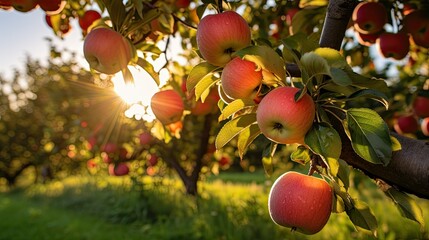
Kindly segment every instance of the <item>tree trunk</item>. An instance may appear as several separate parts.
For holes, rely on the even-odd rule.
[[[342,125],[337,121],[333,121],[334,126],[341,136],[343,147],[341,157],[349,164],[363,171],[369,176],[373,178],[379,178],[403,191],[410,193],[422,198],[429,199],[429,143],[424,141],[409,138],[392,133],[399,141],[402,145],[402,149],[394,154],[389,164],[385,166],[369,163],[358,156],[353,150],[350,141],[342,129]],[[345,34],[346,27],[350,19],[352,12],[358,1],[356,0],[331,0],[328,6],[327,13],[320,41],[321,47],[329,47],[339,50]]]

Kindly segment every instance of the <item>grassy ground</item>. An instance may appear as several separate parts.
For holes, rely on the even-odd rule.
[[[45,185],[34,185],[29,188],[0,194],[0,239],[129,239],[188,239],[229,239],[233,240],[246,239],[270,240],[285,239],[401,239],[423,239],[417,224],[409,220],[402,218],[392,203],[388,201],[366,184],[361,186],[366,196],[371,196],[369,203],[379,221],[378,238],[356,232],[345,214],[333,214],[325,228],[320,232],[311,236],[303,235],[275,225],[270,219],[266,208],[269,186],[261,185],[259,180],[249,181],[252,177],[240,175],[229,174],[219,177],[224,180],[211,179],[201,186],[201,198],[185,196],[182,192],[182,187],[178,181],[170,180],[154,180],[146,177],[141,185],[132,185],[129,178],[101,178],[84,176],[72,177]],[[425,220],[429,223],[429,201],[418,200],[425,213]]]

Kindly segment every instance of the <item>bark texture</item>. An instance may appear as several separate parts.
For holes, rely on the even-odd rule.
[[[349,164],[361,170],[369,176],[376,179],[381,179],[403,191],[410,193],[422,198],[429,199],[429,143],[425,141],[413,139],[393,133],[390,133],[397,138],[402,145],[402,149],[394,153],[390,163],[386,166],[369,163],[358,156],[353,150],[350,142],[347,136],[343,133],[340,121],[333,121],[333,125],[340,134],[343,142],[343,147],[341,157]],[[357,0],[331,0],[329,3],[320,41],[321,47],[328,47],[340,50],[342,42],[345,35],[345,31],[353,11],[358,2]]]

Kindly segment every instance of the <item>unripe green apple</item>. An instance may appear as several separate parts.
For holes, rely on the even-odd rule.
[[[404,58],[408,53],[410,48],[410,44],[408,35],[406,33],[402,32],[394,33],[385,32],[380,35],[378,39],[377,38],[378,49],[381,55],[386,58],[392,58],[396,60],[400,60]]]
[[[256,64],[250,61],[244,60],[238,57],[236,57],[226,64],[222,72],[221,77],[221,82],[223,90],[228,97],[232,99],[251,99],[255,98],[257,94],[262,83],[263,76],[261,70],[257,70]]]
[[[382,3],[376,2],[360,2],[355,8],[352,15],[352,21],[353,19],[355,29],[360,32],[366,34],[376,33],[381,31],[388,20],[387,13],[386,9]]]
[[[151,101],[151,107],[153,112],[155,116],[159,121],[165,125],[171,124],[176,122],[180,120],[183,114],[184,108],[184,103],[179,93],[174,90],[170,89],[168,90],[164,90],[156,93],[152,96]]]
[[[314,234],[318,232],[325,226],[329,219],[331,212],[333,197],[333,193],[329,184],[325,181],[319,178],[314,177],[291,171],[283,174],[274,182],[269,194],[268,207],[270,216],[275,223],[281,226],[291,228],[305,234]]]
[[[109,28],[96,28],[89,32],[84,41],[83,52],[84,50],[84,55],[91,68],[99,72],[107,74],[114,74],[126,68],[132,57],[132,49],[128,40],[119,33]]]
[[[198,49],[205,60],[209,63],[218,66],[223,66],[233,58],[232,54],[241,49],[250,45],[251,41],[251,31],[245,19],[237,13],[232,11],[226,11],[222,13],[207,15],[201,19],[197,29],[196,37]]]
[[[405,115],[397,117],[394,121],[394,128],[396,132],[400,134],[415,133],[419,128],[419,124],[417,119],[414,115],[410,114],[411,115]]]
[[[422,118],[429,117],[429,97],[419,96],[417,96],[414,101],[413,103],[413,107],[414,111],[417,116]]]
[[[292,87],[285,86],[287,87],[279,87],[269,92],[260,102],[256,113],[257,115],[257,123],[262,133],[269,139],[275,142],[283,144],[291,144],[296,143],[303,144],[305,135],[312,126],[315,115],[315,105],[313,100],[307,93],[297,102],[295,102],[295,96],[300,89]]]
[[[18,11],[23,12],[28,12],[36,8],[38,4],[38,0],[13,0],[12,3],[13,8]]]

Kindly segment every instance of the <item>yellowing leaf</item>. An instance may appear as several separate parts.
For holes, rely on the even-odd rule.
[[[252,114],[248,114],[242,115],[226,123],[220,130],[216,137],[215,146],[216,144],[216,149],[219,149],[226,145],[229,142],[235,137],[242,131],[250,125],[256,123],[256,113],[250,113]]]
[[[237,99],[227,105],[222,111],[221,115],[219,116],[218,120],[221,121],[225,120],[235,113],[245,108],[250,106],[254,106],[255,104],[252,100],[244,99]]]

